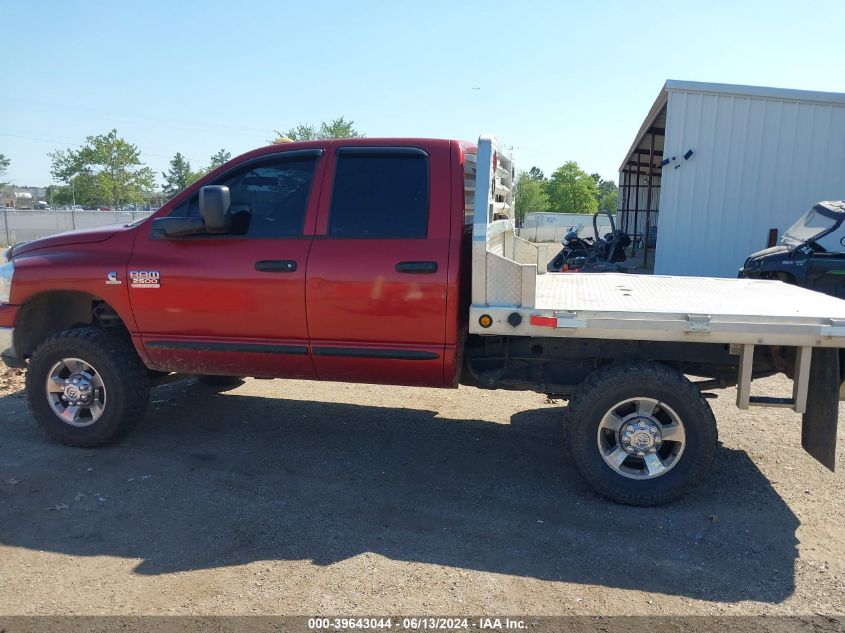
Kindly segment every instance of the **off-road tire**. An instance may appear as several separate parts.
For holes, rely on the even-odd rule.
[[[236,388],[244,383],[244,378],[237,376],[207,375],[200,375],[196,376],[198,383],[221,390]]]
[[[712,410],[697,388],[679,372],[657,363],[632,362],[598,370],[590,375],[579,385],[571,399],[567,410],[565,434],[573,463],[588,485],[600,494],[617,503],[640,506],[660,505],[681,497],[701,482],[711,468],[717,448],[717,426]],[[634,397],[653,398],[670,406],[680,416],[686,435],[684,450],[671,470],[655,478],[641,480],[628,478],[615,472],[603,459],[597,444],[598,427],[604,414],[618,402]]]
[[[65,331],[52,336],[39,345],[30,359],[26,379],[28,405],[38,425],[49,438],[66,445],[78,447],[94,447],[112,442],[127,432],[143,418],[149,401],[149,379],[147,370],[129,340],[93,327],[84,327]],[[45,383],[52,365],[63,358],[79,358],[96,367],[103,381],[107,396],[103,415],[89,427],[74,427],[62,421],[51,408],[45,392]]]

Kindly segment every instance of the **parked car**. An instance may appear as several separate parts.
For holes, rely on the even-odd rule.
[[[776,279],[845,299],[845,231],[842,227],[845,222],[845,201],[820,201],[801,216],[784,234],[779,245],[756,252],[748,257],[739,271],[739,278]]]
[[[27,368],[27,400],[34,418],[48,436],[71,446],[96,446],[116,440],[145,416],[150,385],[184,372],[218,385],[251,376],[453,388],[463,383],[485,389],[528,389],[568,399],[563,445],[577,470],[596,491],[620,503],[652,505],[678,498],[703,479],[717,451],[717,424],[702,391],[737,383],[739,407],[783,405],[803,414],[802,444],[810,454],[834,468],[839,385],[839,348],[845,347],[845,302],[780,282],[614,274],[548,274],[538,269],[539,247],[513,234],[513,159],[489,136],[477,143],[423,139],[341,139],[276,145],[249,152],[185,189],[150,217],[134,224],[77,231],[13,246],[0,270],[0,355],[9,365]],[[751,379],[777,373],[783,347],[794,351],[794,390],[789,398],[751,396]],[[758,439],[779,451],[785,441],[777,428]]]

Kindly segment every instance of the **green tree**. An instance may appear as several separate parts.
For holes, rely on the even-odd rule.
[[[360,133],[354,128],[354,122],[350,120],[348,122],[342,115],[328,123],[322,122],[320,127],[319,136],[324,139],[341,138],[359,138],[364,135]]]
[[[295,142],[319,139],[317,130],[313,125],[307,124],[300,124],[283,133],[278,130],[275,130],[276,138],[272,142],[281,142],[286,140]]]
[[[71,187],[77,203],[88,204],[107,203],[117,210],[123,203],[144,201],[148,192],[153,189],[155,182],[154,172],[140,161],[140,152],[136,146],[119,137],[116,129],[112,129],[109,133],[86,137],[86,143],[78,150],[69,149],[57,151],[49,154],[52,160],[51,173],[55,179]]]
[[[300,124],[283,132],[275,130],[276,138],[270,142],[299,141],[320,140],[324,139],[343,138],[359,138],[365,136],[354,128],[354,121],[347,120],[342,116],[328,122],[323,121],[318,128],[312,124]]]
[[[56,185],[50,185],[46,188],[45,199],[52,205],[68,205],[73,203],[73,192],[70,186]]]
[[[583,171],[575,161],[569,161],[554,171],[548,182],[547,189],[551,210],[557,212],[584,213],[594,213],[598,207],[598,202],[596,196],[596,182],[590,175]]]
[[[10,164],[11,160],[4,155],[5,154],[0,153],[0,189],[4,188],[9,184],[1,179],[5,176],[5,175]]]
[[[190,162],[178,151],[170,163],[170,169],[166,172],[162,172],[164,183],[163,191],[168,198],[171,198],[187,187],[201,175],[191,170]]]
[[[613,212],[616,210],[618,192],[618,188],[614,181],[610,180],[604,180],[597,172],[590,175],[596,183],[596,196],[599,210],[607,210]]]
[[[219,151],[212,155],[208,166],[200,169],[193,173],[194,178],[193,178],[192,182],[202,177],[226,163],[231,159],[231,153],[224,149],[220,149]]]
[[[210,159],[210,163],[206,171],[209,172],[221,166],[230,160],[231,160],[231,153],[225,149],[220,149],[219,151],[212,155]]]
[[[533,166],[529,172],[520,172],[516,183],[515,196],[515,217],[518,224],[522,224],[526,213],[535,212],[544,212],[549,210],[549,199],[545,189],[542,171]]]
[[[611,213],[615,213],[617,209],[618,199],[618,189],[614,183],[613,189],[609,190],[602,194],[599,200],[599,209],[610,211]]]
[[[545,176],[543,171],[539,168],[533,165],[527,173],[528,177],[534,180],[541,181],[546,181]]]

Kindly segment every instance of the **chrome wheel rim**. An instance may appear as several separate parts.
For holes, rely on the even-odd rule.
[[[87,427],[97,422],[105,411],[106,399],[106,390],[101,375],[90,363],[77,358],[64,358],[54,364],[48,374],[45,387],[48,402],[56,416],[66,424],[76,427]]]
[[[637,397],[624,400],[612,406],[601,419],[598,429],[597,438],[598,449],[604,461],[614,472],[627,478],[645,480],[662,476],[675,467],[683,454],[686,442],[684,425],[679,415],[667,404],[651,398]]]

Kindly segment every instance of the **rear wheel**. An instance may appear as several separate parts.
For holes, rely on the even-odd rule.
[[[108,443],[119,437],[143,418],[148,403],[149,385],[147,371],[130,342],[96,328],[79,328],[57,334],[44,341],[35,351],[30,360],[26,378],[28,404],[38,425],[52,439],[71,446],[89,447]]]
[[[712,464],[717,446],[717,429],[712,411],[695,386],[680,373],[656,363],[631,363],[600,370],[587,378],[572,397],[567,414],[567,442],[577,469],[591,487],[601,494],[616,502],[633,505],[658,505],[680,497],[704,479]]]

